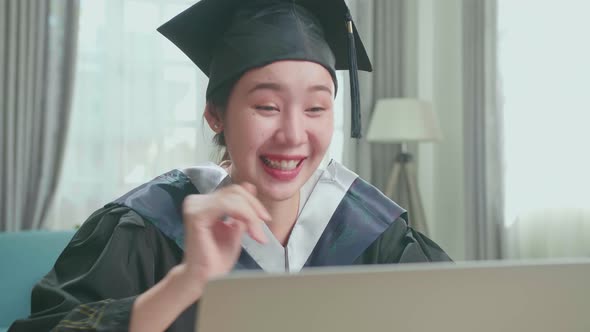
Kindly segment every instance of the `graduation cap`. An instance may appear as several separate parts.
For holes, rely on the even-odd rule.
[[[350,73],[352,108],[351,137],[361,137],[360,106],[357,70],[372,71],[372,67],[344,0],[201,0],[157,29],[178,47],[208,76],[207,99],[211,96],[215,90],[227,82],[237,78],[250,69],[263,66],[279,60],[302,60],[314,62],[322,65],[329,71],[336,85],[336,70],[348,69]]]

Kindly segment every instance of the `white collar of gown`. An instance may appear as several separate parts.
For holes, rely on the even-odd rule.
[[[269,240],[266,244],[260,244],[245,234],[242,239],[242,247],[256,262],[265,272],[297,272],[301,270],[324,231],[337,207],[354,181],[358,176],[340,164],[332,160],[325,169],[318,169],[304,185],[300,191],[300,201],[298,217],[290,235],[287,245],[283,247],[264,223],[263,229]],[[221,167],[212,163],[202,166],[183,170],[201,194],[206,194],[230,183],[228,173]]]

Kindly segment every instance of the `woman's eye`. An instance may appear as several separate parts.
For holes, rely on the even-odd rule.
[[[257,105],[259,106],[255,106],[255,109],[263,111],[278,111],[278,108],[274,106],[264,105]]]
[[[326,108],[318,107],[313,107],[309,109],[308,108],[308,112],[314,113],[318,113],[324,111],[325,109]]]

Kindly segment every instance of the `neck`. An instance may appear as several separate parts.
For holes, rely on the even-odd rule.
[[[287,243],[292,229],[295,224],[297,218],[299,206],[299,194],[297,194],[287,200],[279,201],[269,200],[262,197],[258,197],[261,202],[269,212],[272,218],[270,222],[267,222],[267,225],[277,240],[285,247]]]

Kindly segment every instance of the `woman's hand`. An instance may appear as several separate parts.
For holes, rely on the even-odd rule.
[[[183,265],[183,272],[193,280],[197,279],[205,283],[212,278],[226,274],[233,268],[239,256],[241,249],[241,236],[245,231],[256,241],[264,244],[267,240],[262,228],[263,220],[270,221],[270,216],[264,207],[255,196],[256,190],[254,186],[248,183],[240,185],[232,185],[206,195],[191,195],[186,198],[183,204],[183,218],[185,226],[185,245]]]
[[[250,184],[228,186],[208,195],[192,195],[187,197],[183,204],[183,219],[185,226],[185,245],[183,262],[175,267],[156,285],[140,295],[134,302],[130,322],[130,331],[163,331],[189,306],[200,298],[205,284],[212,278],[226,274],[234,267],[241,250],[241,236],[246,231],[254,239],[262,243],[267,242],[262,227],[263,220],[270,220],[270,215],[255,196],[255,187]]]

